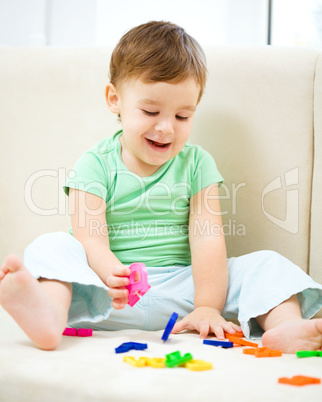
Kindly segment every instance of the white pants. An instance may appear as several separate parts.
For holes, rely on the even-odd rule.
[[[111,307],[111,299],[107,293],[108,289],[88,265],[85,252],[81,243],[69,234],[62,232],[44,234],[34,240],[25,250],[24,259],[25,265],[35,278],[46,278],[72,283],[73,289],[72,301],[69,313],[69,325],[88,327],[98,330],[117,330],[126,329],[159,330],[164,328],[172,313],[177,311],[180,319],[193,310],[194,289],[191,266],[148,267],[148,278],[151,288],[133,307],[127,306],[121,310],[116,310]],[[322,285],[315,282],[298,267],[277,253],[270,251],[259,251],[239,257],[228,258],[229,276],[229,285],[227,298],[222,315],[227,319],[238,319],[245,335],[249,337],[261,337],[262,331],[254,318],[265,313],[297,293],[300,304],[303,318],[309,319],[317,313],[322,306]]]

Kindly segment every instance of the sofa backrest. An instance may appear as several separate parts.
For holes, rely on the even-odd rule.
[[[286,256],[322,283],[321,259],[322,221],[321,190],[322,184],[322,51],[303,49],[251,48],[216,48],[206,48],[209,76],[205,93],[198,108],[190,141],[201,145],[212,153],[225,182],[221,189],[221,202],[229,257],[263,249],[272,249]],[[105,102],[105,86],[108,81],[108,66],[111,49],[99,48],[69,49],[47,48],[12,48],[0,47],[0,145],[2,153],[0,160],[0,258],[13,251],[22,256],[24,248],[37,236],[46,232],[69,229],[68,201],[62,189],[67,174],[82,153],[104,137],[112,135],[120,126],[115,116],[108,111]]]

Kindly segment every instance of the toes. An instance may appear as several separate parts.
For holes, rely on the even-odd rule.
[[[8,271],[8,268],[4,263],[0,268],[0,274],[3,272],[5,275]]]
[[[2,280],[9,271],[8,267],[4,264],[0,267],[0,280]]]
[[[15,255],[8,255],[5,261],[5,262],[4,266],[7,267],[8,273],[9,269],[11,271],[15,271],[22,267],[23,265],[22,261]],[[6,269],[5,267],[4,269]]]

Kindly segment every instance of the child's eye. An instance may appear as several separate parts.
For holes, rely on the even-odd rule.
[[[158,112],[152,112],[145,110],[142,109],[142,110],[144,113],[145,114],[149,116],[154,116],[158,115]]]
[[[184,121],[188,120],[188,117],[178,116],[177,114],[176,118],[179,120]]]

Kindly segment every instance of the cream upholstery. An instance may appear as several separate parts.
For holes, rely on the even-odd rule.
[[[225,180],[221,190],[223,215],[229,256],[235,256],[262,249],[272,249],[287,257],[322,284],[322,51],[302,49],[250,48],[207,48],[209,80],[197,113],[190,141],[201,144],[212,153]],[[68,204],[62,189],[66,175],[81,154],[101,139],[112,134],[120,126],[105,105],[104,91],[108,78],[109,49],[8,48],[0,47],[0,252],[1,262],[8,253],[17,253],[22,258],[24,247],[42,233],[69,229]],[[36,350],[4,312],[0,322],[0,400],[69,400],[72,394],[78,400],[151,400],[148,395],[128,395],[123,383],[131,376],[152,385],[158,382],[158,375],[147,370],[145,375],[130,368],[118,368],[113,354],[113,365],[106,366],[114,386],[98,384],[103,380],[97,370],[105,370],[102,359],[94,374],[89,374],[93,387],[86,383],[88,364],[95,365],[94,354],[105,341],[109,348],[105,359],[110,360],[111,350],[125,339],[139,340],[149,337],[154,343],[156,335],[133,332],[115,339],[117,334],[97,334],[97,340],[87,341],[89,348],[84,351],[80,342],[64,341],[62,347],[47,360],[47,354]],[[314,401],[321,393],[321,389],[294,390],[274,384],[272,394],[262,396],[261,390],[280,374],[316,374],[314,363],[304,366],[293,356],[286,356],[279,365],[271,361],[264,369],[258,361],[247,359],[247,371],[259,381],[255,388],[253,380],[247,385],[253,389],[254,400],[303,400],[304,395]],[[219,373],[221,365],[234,371],[234,364],[241,369],[246,361],[237,350],[225,356],[202,384],[202,391],[196,394],[188,387],[189,378],[200,378],[198,373],[180,374],[187,388],[172,381],[177,390],[173,399],[170,390],[157,387],[152,400],[174,400],[183,395],[185,400],[213,400],[210,378]],[[27,361],[36,358],[36,374],[29,373]],[[239,377],[236,390],[243,390],[247,401],[247,387]],[[176,351],[185,339],[181,335],[171,345]],[[224,394],[228,387],[218,380],[217,389]],[[59,389],[61,399],[50,395],[50,389]],[[46,381],[46,370],[55,370],[55,376]],[[235,394],[231,388],[226,397],[218,400],[232,400]],[[77,385],[72,382],[71,371],[82,380]],[[20,361],[26,362],[16,375],[15,365]],[[140,388],[131,379],[131,385],[137,393]],[[199,337],[191,335],[192,348]],[[162,382],[172,376],[162,373]],[[258,373],[263,369],[267,377],[263,378]],[[76,360],[74,366],[68,359]]]
[[[321,53],[311,50],[260,48],[207,48],[209,77],[205,95],[200,104],[190,141],[202,145],[212,153],[226,181],[222,191],[222,207],[229,255],[239,255],[261,249],[274,249],[289,258],[322,283],[321,259],[322,219],[321,193],[322,135],[322,62]],[[111,135],[119,126],[114,116],[108,110],[105,104],[104,91],[108,78],[109,49],[72,49],[30,48],[18,49],[2,47],[0,51],[0,126],[2,155],[1,160],[1,259],[10,252],[16,252],[21,256],[26,245],[41,233],[69,228],[68,207],[67,200],[61,188],[67,173],[82,153],[105,136]],[[281,177],[281,187],[265,194],[268,184]],[[285,187],[286,172],[296,184]]]

